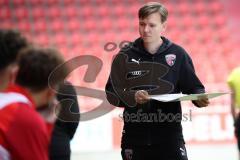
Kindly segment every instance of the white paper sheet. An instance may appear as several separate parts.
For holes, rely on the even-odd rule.
[[[170,94],[154,95],[150,95],[150,98],[156,100],[163,102],[167,102],[180,101],[189,101],[196,100],[206,97],[209,99],[217,97],[223,95],[227,94],[229,93],[222,92],[219,92],[215,93],[210,93],[194,94],[188,94],[190,95],[184,94],[180,94],[182,93],[176,94]]]

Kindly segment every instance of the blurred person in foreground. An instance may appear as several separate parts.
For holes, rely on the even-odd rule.
[[[108,101],[115,106],[124,107],[123,119],[124,123],[121,145],[122,150],[121,152],[123,160],[157,160],[161,159],[166,160],[186,160],[188,159],[183,136],[181,122],[183,117],[180,102],[162,102],[150,99],[149,94],[167,94],[182,93],[186,94],[203,93],[205,92],[204,86],[200,81],[195,73],[194,67],[191,58],[183,48],[164,37],[162,35],[166,28],[167,23],[168,11],[162,4],[155,2],[149,2],[140,8],[138,13],[139,21],[139,29],[140,37],[133,42],[121,49],[113,61],[109,79],[106,85],[106,92]],[[205,97],[192,102],[198,107],[206,107],[209,103],[208,99]]]
[[[238,67],[234,69],[230,74],[227,81],[228,84],[232,94],[231,95],[231,112],[234,122],[235,131],[235,135],[237,139],[238,150],[239,154],[239,160],[240,158],[240,67]]]
[[[55,90],[57,90],[59,85],[67,75],[68,70],[65,66],[59,73],[55,73],[53,80],[51,78],[50,89],[48,81],[49,76],[56,67],[64,63],[64,60],[60,53],[56,50],[48,48],[43,49],[41,48],[31,47],[21,51],[21,55],[18,62],[19,69],[16,77],[15,84],[9,85],[5,91],[0,94],[0,157],[4,160],[9,160],[7,159],[16,160],[48,160],[51,132],[53,125],[52,123],[46,123],[40,114],[36,110],[45,105],[51,103],[53,103],[55,95]]]
[[[61,84],[57,93],[57,99],[61,105],[47,104],[43,106],[37,108],[37,112],[42,116],[47,123],[53,123],[56,119],[52,135],[50,146],[50,159],[54,160],[55,159],[59,160],[64,159],[70,159],[71,152],[70,147],[70,142],[74,135],[77,128],[80,117],[78,104],[75,90],[73,86],[68,82]],[[0,92],[2,92],[7,88],[9,84],[13,84],[18,70],[18,65],[16,60],[21,50],[31,45],[27,40],[21,33],[16,30],[8,29],[1,29],[0,32]],[[59,117],[56,121],[57,112],[59,115]]]
[[[1,92],[8,87],[7,86],[11,83],[14,83],[15,76],[18,68],[16,61],[17,57],[19,54],[20,50],[21,50],[27,47],[29,44],[25,37],[21,35],[19,31],[8,29],[0,29],[0,92]]]

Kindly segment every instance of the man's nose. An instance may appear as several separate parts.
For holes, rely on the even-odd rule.
[[[144,28],[144,32],[148,32],[149,30],[149,26],[147,24]]]

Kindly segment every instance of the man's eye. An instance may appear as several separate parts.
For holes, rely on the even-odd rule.
[[[150,25],[150,27],[155,27],[157,25]]]

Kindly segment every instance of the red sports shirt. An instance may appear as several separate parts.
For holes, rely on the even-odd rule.
[[[15,85],[16,86],[10,86],[4,93],[0,93],[0,160],[9,160],[7,159],[16,160],[48,160],[48,149],[50,140],[50,136],[48,127],[43,119],[35,110],[35,105],[31,97],[27,91],[20,87]]]

